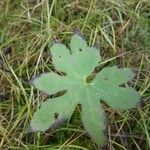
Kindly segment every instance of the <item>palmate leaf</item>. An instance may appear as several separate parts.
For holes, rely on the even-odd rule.
[[[100,104],[100,100],[104,101],[110,106],[115,109],[121,109],[125,110],[137,106],[140,100],[139,94],[131,87],[126,86],[126,87],[120,86],[125,83],[131,80],[134,76],[133,71],[127,68],[119,69],[116,66],[112,67],[106,67],[100,71],[92,82],[87,83],[87,78],[98,64],[101,59],[98,51],[93,47],[88,47],[86,41],[77,34],[75,34],[71,39],[70,45],[71,51],[62,44],[58,43],[53,45],[51,49],[52,58],[55,68],[66,73],[66,76],[61,76],[57,74],[52,72],[48,73],[44,73],[38,76],[31,80],[32,84],[37,88],[42,91],[50,95],[59,91],[66,90],[67,92],[62,96],[53,99],[49,99],[41,104],[41,108],[37,109],[31,121],[31,126],[34,131],[46,131],[49,127],[56,128],[64,121],[71,116],[76,106],[80,103],[82,108],[81,117],[84,127],[87,132],[91,137],[98,145],[102,145],[106,144],[107,140],[105,133],[106,128],[107,124],[107,119],[104,111]]]

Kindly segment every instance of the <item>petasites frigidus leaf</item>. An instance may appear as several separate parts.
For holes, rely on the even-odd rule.
[[[100,100],[105,101],[108,105],[114,109],[120,109],[125,110],[137,106],[140,100],[139,94],[132,87],[128,87],[126,83],[131,80],[135,76],[131,69],[125,68],[120,69],[115,66],[113,67],[107,67],[103,69],[96,75],[95,79],[91,83],[87,82],[87,78],[98,64],[101,60],[99,53],[94,47],[89,47],[84,39],[77,34],[71,37],[70,47],[71,51],[62,44],[57,43],[52,46],[50,51],[52,55],[52,60],[55,68],[66,73],[66,76],[61,76],[53,72],[48,73],[44,73],[38,76],[31,80],[32,84],[37,88],[42,91],[50,95],[60,91],[66,90],[67,92],[62,96],[56,97],[58,98],[49,99],[41,104],[41,108],[37,109],[31,121],[31,126],[34,131],[44,131],[51,127],[51,128],[55,128],[59,127],[61,123],[71,116],[76,106],[80,104],[82,109],[81,116],[82,121],[86,131],[97,144],[102,146],[107,143],[107,139],[105,135],[105,132],[107,124],[107,119],[104,111],[100,104]],[[125,84],[125,86],[121,85]]]

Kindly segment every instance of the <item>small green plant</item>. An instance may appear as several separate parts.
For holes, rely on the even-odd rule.
[[[55,68],[61,71],[65,72],[66,75],[61,76],[53,72],[48,73],[44,73],[38,76],[31,80],[32,85],[33,85],[40,90],[48,94],[51,94],[66,90],[67,91],[64,95],[50,99],[49,99],[41,104],[41,108],[38,109],[34,115],[31,121],[31,127],[33,131],[44,131],[51,127],[52,128],[57,128],[60,123],[64,122],[68,118],[70,118],[75,108],[79,104],[81,104],[82,111],[81,113],[81,117],[84,127],[87,132],[95,142],[98,145],[102,146],[107,143],[107,139],[105,133],[106,128],[107,124],[106,121],[107,119],[104,110],[100,104],[100,100],[104,101],[110,106],[114,109],[119,109],[126,110],[131,108],[137,106],[140,100],[139,94],[131,87],[125,86],[127,87],[121,86],[126,83],[134,77],[134,74],[131,69],[125,68],[120,69],[115,66],[103,68],[96,76],[92,81],[88,82],[87,78],[98,64],[101,59],[98,51],[93,47],[89,47],[86,42],[82,37],[77,34],[71,37],[70,49],[66,48],[63,44],[58,43],[54,44],[51,48],[52,60]]]

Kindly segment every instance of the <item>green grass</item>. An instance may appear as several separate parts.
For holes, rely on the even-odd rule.
[[[150,147],[150,106],[149,102],[150,96],[150,44],[149,40],[150,34],[150,4],[148,0],[129,0],[125,1],[121,0],[71,0],[38,0],[6,0],[0,2],[0,56],[1,60],[0,67],[0,94],[7,96],[6,100],[0,102],[0,149],[5,150],[14,149],[19,150],[23,149],[32,150],[53,150],[57,149],[62,150],[100,150],[86,134],[79,118],[80,108],[77,108],[71,120],[54,131],[49,130],[45,133],[28,133],[31,118],[38,105],[46,99],[47,95],[43,94],[32,87],[28,84],[28,80],[40,73],[48,71],[52,68],[51,64],[49,50],[53,40],[58,40],[67,44],[71,36],[75,30],[79,29],[88,41],[90,45],[94,45],[100,48],[100,52],[103,57],[103,61],[101,67],[108,65],[116,65],[120,67],[130,67],[136,72],[136,76],[131,84],[137,89],[142,96],[142,104],[140,107],[124,112],[111,110],[109,107],[104,106],[109,118],[108,134],[109,142],[107,146],[102,149],[111,150],[148,150]],[[11,46],[12,52],[6,55],[5,50]]]

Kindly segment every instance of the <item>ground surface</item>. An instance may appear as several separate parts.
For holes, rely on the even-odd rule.
[[[107,150],[148,150],[150,146],[150,119],[147,117],[150,116],[150,106],[149,102],[150,96],[150,13],[150,4],[149,0],[72,0],[4,0],[0,2],[0,149],[5,150],[15,149],[18,150],[24,149],[33,150],[47,149],[46,150],[64,149],[69,150],[100,150],[86,134],[81,122],[79,113],[80,109],[76,109],[72,118],[69,123],[54,131],[48,131],[42,134],[38,133],[28,133],[30,121],[38,103],[45,100],[47,96],[30,86],[27,81],[37,74],[47,71],[51,69],[49,50],[52,41],[56,39],[67,44],[74,31],[78,29],[85,37],[90,45],[94,45],[98,47],[104,61],[109,60],[101,67],[116,65],[120,67],[130,67],[136,72],[136,76],[131,84],[142,96],[142,102],[140,107],[124,112],[111,110],[108,106],[105,108],[109,118],[108,134],[109,140],[109,145],[102,149]]]

